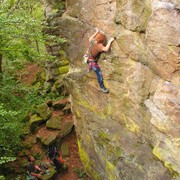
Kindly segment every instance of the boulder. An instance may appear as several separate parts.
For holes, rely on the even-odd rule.
[[[59,69],[59,71],[60,75],[68,73],[69,69],[69,66],[61,66]]]
[[[72,113],[71,110],[71,104],[70,103],[66,105],[67,106],[63,108],[63,111],[64,115],[71,114]]]
[[[54,180],[56,178],[57,174],[56,170],[52,168],[50,169],[48,169],[48,173],[43,174],[40,179],[45,180]]]
[[[62,125],[61,129],[61,133],[60,133],[62,137],[65,137],[66,136],[71,132],[74,125],[73,121],[72,120],[70,121],[65,121]]]
[[[36,145],[37,139],[36,141],[36,136],[31,135],[27,135],[25,141],[24,140],[22,144],[23,148],[27,149],[31,148],[35,143]]]
[[[51,88],[53,84],[53,82],[49,81],[51,82],[44,82],[44,89],[47,91],[45,92],[50,92]]]
[[[55,110],[63,110],[64,107],[65,109],[67,102],[68,104],[68,100],[66,99],[62,99],[60,100],[54,101],[52,105]]]
[[[37,133],[36,136],[44,145],[48,146],[55,142],[57,137],[59,136],[60,131],[58,130],[52,130],[48,129],[45,127],[41,128]]]
[[[65,157],[69,156],[70,155],[69,148],[68,144],[64,142],[64,143],[61,144],[61,148],[62,156]]]
[[[44,123],[44,119],[36,114],[34,114],[34,115],[30,117],[30,121],[29,122],[30,126],[30,130],[33,132],[35,132],[39,127],[39,126],[43,121]]]
[[[64,83],[62,79],[58,79],[54,84],[53,88],[51,89],[54,89],[59,95],[63,95],[68,96],[67,92],[65,88]]]
[[[49,119],[50,118],[52,113],[51,112],[47,104],[45,103],[41,104],[37,109],[36,112],[45,120]]]
[[[62,67],[68,65],[69,65],[69,60],[67,58],[65,51],[63,51],[62,48],[59,52],[59,57],[60,55],[59,60],[57,63],[58,67]]]
[[[42,138],[40,139],[42,143],[43,144],[47,146],[48,146],[56,141],[56,139],[57,135],[52,134],[52,135],[44,137],[40,137]]]
[[[61,129],[62,124],[61,126],[61,124],[63,119],[61,118],[63,117],[57,116],[53,116],[46,122],[46,126],[47,128],[56,129]]]

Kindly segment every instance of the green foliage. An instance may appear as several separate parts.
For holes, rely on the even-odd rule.
[[[0,180],[5,180],[5,177],[0,175]]]
[[[52,46],[58,44],[62,44],[68,41],[64,38],[57,38],[56,36],[52,35],[44,35],[44,37],[46,40],[46,44]]]
[[[0,157],[15,157],[18,150],[21,148],[20,144],[23,129],[26,125],[24,119],[29,113],[35,111],[38,104],[41,104],[48,99],[57,98],[58,96],[57,94],[49,93],[48,95],[43,91],[43,87],[42,82],[38,82],[31,88],[23,86],[15,77],[17,77],[17,69],[23,68],[24,61],[37,61],[51,59],[55,57],[47,55],[45,49],[45,45],[53,45],[53,43],[58,44],[66,42],[66,40],[62,38],[57,38],[56,36],[43,34],[42,31],[45,25],[43,22],[44,17],[43,16],[41,1],[39,0],[4,0],[0,2],[0,53],[3,57],[3,74],[0,74]]]
[[[42,155],[39,153],[37,153],[32,156],[37,160],[41,160],[42,156],[41,158]]]
[[[21,121],[23,117],[28,110],[27,104],[28,105],[32,104],[26,100],[24,101],[23,102],[23,98],[27,99],[27,92],[26,90],[21,88],[21,85],[15,82],[16,81],[9,77],[3,77],[0,86],[1,91],[0,92],[0,142],[1,146],[0,151],[0,156],[14,156],[18,149],[19,149],[19,145],[18,145],[20,141],[21,130],[23,126],[23,124]]]
[[[22,128],[24,124],[22,121],[23,117],[31,110],[34,103],[37,103],[38,99],[37,100],[37,95],[35,90],[24,87],[19,83],[17,82],[12,78],[8,76],[4,76],[1,81],[0,84],[0,90],[1,88],[0,95],[0,146],[1,144],[0,152],[0,156],[14,156],[17,151],[20,147],[19,146],[20,140],[20,136],[22,133]]]
[[[87,176],[85,170],[82,168],[77,168],[73,170],[77,173],[77,174],[79,178],[83,178]]]
[[[38,4],[33,4],[33,2],[30,8],[30,2],[26,1],[10,0],[6,0],[1,3],[0,10],[0,36],[2,40],[0,43],[0,53],[4,56],[11,60],[14,60],[18,58],[31,60],[38,55],[38,50],[34,47],[38,48],[35,45],[36,41],[40,39],[42,34],[41,31],[40,22],[34,19],[33,14],[34,10]]]
[[[53,58],[47,54],[45,50],[45,42],[50,45],[50,44],[54,43],[58,44],[63,43],[67,40],[51,35],[43,34],[42,31],[46,25],[43,21],[44,17],[42,9],[42,5],[40,0],[5,0],[0,3],[0,40],[1,38],[0,45],[0,53],[5,59],[13,61],[17,61],[28,60],[28,61],[43,60],[49,58]],[[5,65],[4,65],[6,67],[10,67]]]
[[[5,163],[10,162],[16,160],[16,158],[14,157],[0,157],[0,165]]]
[[[46,94],[43,90],[43,83],[39,82],[31,88],[24,86],[19,82],[15,79],[11,77],[8,75],[4,74],[2,79],[0,83],[0,87],[1,91],[0,92],[0,156],[15,156],[17,151],[21,148],[20,143],[21,139],[20,138],[23,133],[23,128],[27,127],[26,126],[24,119],[30,112],[35,112],[39,104],[41,104],[46,101],[50,99],[60,98],[59,95],[52,93]]]
[[[64,2],[60,2],[56,0],[55,5],[54,3],[53,9],[57,9],[59,11],[64,9],[65,7],[65,3]]]

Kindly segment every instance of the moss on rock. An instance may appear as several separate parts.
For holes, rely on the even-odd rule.
[[[180,175],[178,171],[177,173],[176,169],[175,171],[176,167],[167,161],[163,158],[163,154],[161,154],[162,149],[156,146],[155,146],[153,150],[153,154],[164,163],[164,165],[168,170],[169,168],[169,172],[170,171],[172,175],[176,177],[177,175],[179,178]]]
[[[122,114],[123,120],[126,126],[126,127],[128,130],[137,134],[140,134],[140,128],[133,120],[129,118],[123,113]]]
[[[82,146],[80,141],[78,139],[78,143],[79,153],[82,163],[83,162],[86,172],[91,172],[91,176],[92,175],[94,180],[100,180],[100,178],[98,172],[95,172],[91,167],[91,163],[90,159],[88,155]]]
[[[58,136],[54,135],[50,135],[47,137],[41,137],[41,141],[44,145],[48,146],[56,141],[56,137]]]
[[[69,151],[69,147],[67,143],[62,143],[61,148],[63,158],[65,155],[65,157],[69,156],[70,152]]]
[[[51,112],[49,108],[46,103],[41,104],[39,107],[38,107],[36,112],[45,120],[49,119],[50,118],[52,113]]]
[[[43,122],[44,120],[44,119],[36,114],[32,116],[31,117],[29,122],[30,126],[30,130],[33,132],[35,132],[39,126],[39,124]]]
[[[64,137],[70,133],[71,132],[74,125],[73,121],[68,121],[66,122],[62,125],[61,132],[62,137]]]
[[[63,66],[59,68],[59,71],[60,75],[68,73],[69,69],[69,66]]]
[[[46,126],[47,128],[56,129],[61,129],[62,124],[61,126],[62,118],[63,117],[57,116],[51,118],[46,122]]]
[[[104,145],[108,144],[109,140],[107,136],[107,135],[108,134],[103,131],[99,133],[99,135],[98,142],[100,146],[106,146]]]
[[[115,172],[115,168],[116,170],[115,166],[111,163],[112,162],[106,161],[106,171],[108,172],[109,176],[109,180],[114,180],[118,178],[115,178],[115,174],[114,176]]]

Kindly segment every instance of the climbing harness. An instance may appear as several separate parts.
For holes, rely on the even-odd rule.
[[[89,57],[86,53],[83,57],[83,64],[87,64]]]
[[[83,64],[87,64],[89,60],[90,59],[92,59],[89,57],[93,56],[91,54],[91,50],[95,43],[95,42],[93,39],[90,43],[86,54],[84,54],[83,59]]]

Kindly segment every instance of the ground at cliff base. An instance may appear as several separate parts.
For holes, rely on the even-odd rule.
[[[69,150],[70,154],[69,157],[64,157],[64,158],[66,162],[65,162],[68,166],[68,171],[65,171],[59,174],[56,180],[80,180],[82,178],[84,180],[88,180],[88,177],[83,173],[84,171],[84,169],[79,156],[78,151],[77,139],[76,134],[74,129],[72,133],[67,136],[64,140],[67,144],[68,142]],[[79,177],[82,176],[84,177]]]

